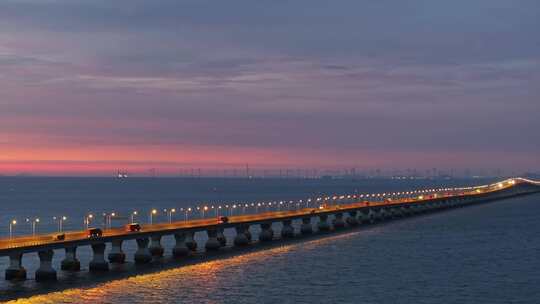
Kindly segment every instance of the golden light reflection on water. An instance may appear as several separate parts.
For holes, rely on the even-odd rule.
[[[33,296],[29,298],[11,301],[6,303],[29,303],[33,304],[52,303],[121,303],[129,301],[129,296],[137,295],[140,302],[149,303],[165,303],[171,299],[166,297],[172,293],[176,295],[182,293],[181,289],[186,285],[192,288],[196,288],[201,295],[217,293],[225,284],[221,280],[220,273],[248,264],[265,263],[270,257],[275,258],[297,249],[312,250],[319,246],[341,239],[350,238],[358,234],[358,232],[345,233],[324,238],[290,244],[259,251],[247,253],[236,256],[184,266],[155,273],[139,275],[129,278],[116,280],[101,284],[97,287],[69,289],[59,292],[53,292],[48,294]],[[204,303],[214,303],[213,301],[205,299]],[[197,299],[190,299],[194,302],[198,302]]]

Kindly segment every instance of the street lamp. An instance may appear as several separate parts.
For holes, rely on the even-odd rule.
[[[63,222],[67,220],[67,217],[66,216],[62,216],[59,220],[59,232],[62,232],[63,230]]]
[[[115,212],[111,212],[110,214],[105,213],[101,214],[103,215],[105,229],[110,228],[108,229],[112,228],[112,217],[115,217],[116,215],[116,213]]]
[[[192,208],[190,207],[188,208],[186,208],[185,211],[185,221],[189,220],[188,219],[188,212],[191,212],[192,210]]]
[[[151,210],[150,217],[150,225],[154,224],[153,223],[153,216],[157,214],[157,210],[156,209],[152,209],[154,210]]]
[[[131,222],[133,225],[134,221],[134,217],[139,213],[137,211],[133,211],[131,214]]]
[[[209,210],[208,209],[208,206],[204,206],[202,209],[202,217],[204,220],[205,216],[205,211]]]
[[[63,230],[63,222],[67,220],[67,217],[65,216],[58,217],[54,216],[53,219],[54,221],[58,220],[58,232],[62,232]]]
[[[31,221],[28,217],[26,220],[27,224],[28,222],[31,226],[32,232],[32,236],[35,236],[36,230],[36,226],[38,222],[39,224],[39,218],[36,218]]]
[[[90,222],[93,218],[93,214],[87,214],[89,215],[85,216],[84,222],[86,229],[89,229],[90,223]]]
[[[167,213],[168,217],[169,224],[172,223],[172,214],[176,212],[176,209],[173,208],[168,210],[166,209],[164,209],[164,212]]]
[[[11,222],[10,220],[9,229],[10,240],[11,238],[12,240],[14,226],[18,223],[17,222],[14,218]]]

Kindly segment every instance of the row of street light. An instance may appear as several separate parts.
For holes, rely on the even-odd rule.
[[[305,208],[330,204],[338,204],[342,203],[346,200],[371,199],[378,199],[414,197],[424,198],[422,195],[437,192],[444,192],[449,193],[455,191],[460,191],[476,189],[476,190],[488,187],[502,187],[504,182],[500,182],[496,184],[471,187],[426,189],[410,191],[381,193],[344,195],[338,195],[313,198],[309,198],[305,200],[291,201],[280,201],[252,203],[238,203],[219,205],[208,205],[192,207],[163,209],[163,214],[165,214],[169,223],[173,223],[174,215],[178,212],[184,215],[184,221],[189,221],[189,215],[195,212],[200,213],[198,218],[203,219],[212,213],[216,217],[222,215],[226,215],[230,216],[235,215],[236,210],[242,210],[237,213],[244,214],[250,211],[257,213],[262,209],[265,211],[269,211],[273,208],[278,211]],[[103,224],[106,229],[111,228],[113,219],[117,219],[124,218],[115,212],[103,213]],[[66,216],[54,216],[53,220],[57,227],[58,232],[63,232],[64,228],[64,222],[68,220]],[[32,236],[35,236],[37,232],[37,226],[40,222],[40,218],[29,219],[28,217],[25,221],[31,225]],[[84,216],[83,225],[85,229],[89,229],[95,218],[94,214],[90,213]],[[151,209],[148,214],[149,218],[149,224],[153,225],[158,213],[158,209]],[[9,237],[12,238],[17,220],[13,218],[9,223]],[[132,211],[129,216],[130,223],[135,223],[139,212],[137,211]],[[515,180],[509,180],[508,184],[515,184]]]

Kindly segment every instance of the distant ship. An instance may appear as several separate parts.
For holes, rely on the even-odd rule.
[[[121,179],[128,178],[128,173],[126,171],[122,172],[123,171],[118,170],[116,176],[117,178]]]

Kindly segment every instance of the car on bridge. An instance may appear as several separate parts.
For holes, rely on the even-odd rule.
[[[218,218],[218,222],[220,223],[224,223],[224,224],[229,222],[229,218],[226,216],[221,216],[219,217]]]
[[[65,234],[63,233],[59,233],[61,234],[57,234],[53,236],[53,240],[56,241],[61,241],[65,240]]]
[[[137,223],[129,223],[131,224],[126,224],[124,227],[126,232],[139,232],[141,229],[141,225]]]
[[[86,234],[87,238],[94,238],[101,237],[103,234],[102,230],[99,228],[90,228],[86,230]]]

